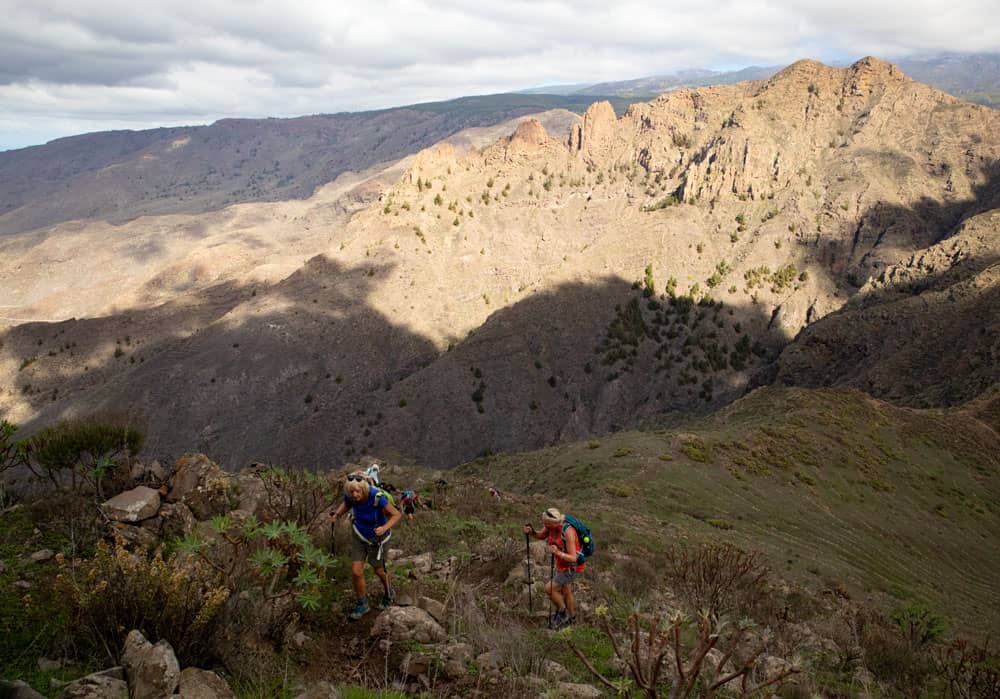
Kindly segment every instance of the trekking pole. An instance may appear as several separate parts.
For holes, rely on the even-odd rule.
[[[531,573],[530,546],[529,539],[529,534],[525,532],[526,554],[526,566],[529,602],[529,614],[533,615],[533,595]]]

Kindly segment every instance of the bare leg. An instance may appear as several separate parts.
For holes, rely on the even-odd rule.
[[[389,575],[385,567],[374,568],[376,574],[380,579],[383,585],[386,595],[388,595],[390,588],[390,580]]]
[[[366,587],[364,575],[364,561],[352,561],[351,570],[352,580],[357,599],[363,599],[366,595]]]
[[[549,596],[555,606],[557,612],[562,610],[565,606],[562,594],[561,593],[563,586],[556,585],[555,583],[550,581],[551,582],[546,583],[545,589]]]
[[[575,617],[575,602],[573,590],[573,586],[571,585],[565,585],[561,587],[562,592],[565,602],[569,617]]]

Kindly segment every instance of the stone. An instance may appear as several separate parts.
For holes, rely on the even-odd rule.
[[[402,559],[397,563],[401,566],[412,565],[412,570],[424,575],[429,574],[433,567],[434,563],[432,554],[428,552],[410,558]]]
[[[160,505],[160,496],[156,490],[144,486],[140,486],[120,494],[102,503],[101,508],[105,515],[114,521],[123,522],[138,522],[156,515]]]
[[[22,681],[16,681],[12,682],[5,680],[0,680],[0,697],[4,697],[10,699],[45,699],[45,696],[36,691],[26,683]]]
[[[306,689],[297,695],[294,699],[340,699],[340,693],[332,683],[325,681],[316,681],[309,684]]]
[[[782,658],[771,655],[766,655],[760,660],[765,678],[772,678],[794,667],[792,663]]]
[[[381,613],[375,621],[371,630],[371,636],[375,637],[382,636],[387,637],[395,642],[412,640],[421,643],[441,643],[446,637],[446,631],[425,611],[417,607],[402,607],[394,606]]]
[[[183,538],[192,532],[197,522],[196,518],[189,508],[183,503],[168,503],[162,505],[159,512],[159,518],[162,522],[161,535],[170,538]]]
[[[311,642],[311,638],[303,631],[297,631],[292,637],[291,641],[292,645],[295,649],[300,650],[306,647]]]
[[[400,666],[400,671],[403,675],[416,677],[417,676],[428,673],[433,662],[432,656],[425,653],[407,653]]]
[[[418,603],[418,607],[429,613],[438,623],[443,624],[447,618],[446,608],[444,604],[432,598],[426,597],[420,597]]]
[[[210,671],[194,668],[185,668],[180,674],[178,680],[178,696],[184,699],[235,699],[235,695],[225,680],[215,673]]]
[[[178,459],[177,467],[169,482],[169,490],[166,499],[170,503],[181,502],[187,505],[198,520],[206,520],[223,513],[231,509],[230,494],[230,479],[222,469],[203,454],[189,453]]]
[[[602,693],[600,689],[590,685],[565,682],[558,682],[556,686],[558,696],[570,699],[601,699]]]
[[[59,695],[59,699],[130,699],[129,688],[125,681],[116,678],[103,673],[95,673],[67,685]]]
[[[501,654],[497,651],[489,651],[476,656],[476,666],[480,673],[488,674],[499,673],[503,666],[503,659]]]
[[[467,664],[455,659],[445,660],[442,666],[442,674],[448,679],[455,680],[465,677],[468,673],[468,669]]]
[[[158,536],[162,533],[163,525],[163,520],[161,516],[158,515],[142,521],[139,526]]]
[[[260,520],[269,519],[278,515],[268,504],[266,488],[260,475],[251,468],[240,471],[235,477],[235,482],[239,493],[238,509],[246,511],[252,514]]]
[[[552,679],[558,680],[562,680],[569,677],[569,673],[564,666],[552,660],[547,659],[542,662],[542,669],[546,676]]]
[[[159,542],[159,538],[150,530],[140,526],[117,523],[116,531],[124,540],[130,544],[151,549],[155,547]]]
[[[37,667],[43,672],[52,672],[61,669],[63,665],[62,660],[55,660],[43,657],[39,657],[37,660]]]
[[[30,556],[31,561],[38,563],[46,562],[55,557],[55,553],[49,549],[45,549],[34,552]]]
[[[414,606],[415,603],[413,597],[405,593],[402,593],[397,595],[394,601],[395,605],[402,607]]]
[[[137,630],[133,630],[127,636],[122,656],[122,663],[135,699],[158,699],[173,694],[178,684],[180,672],[179,664],[169,643],[163,639],[153,645]]]
[[[33,584],[26,580],[19,580],[13,583],[13,587],[24,590],[28,590],[33,588]]]

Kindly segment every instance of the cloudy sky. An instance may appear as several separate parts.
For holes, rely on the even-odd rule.
[[[746,0],[703,5],[697,2],[609,0],[508,0],[489,2],[470,0],[145,0],[0,0],[0,151],[87,131],[207,123],[223,117],[289,116],[369,109],[552,84],[629,79],[695,67],[729,69],[752,65],[782,65],[804,57],[840,62],[868,55],[896,57],[944,51],[1000,51],[1000,4],[994,0],[841,0]]]

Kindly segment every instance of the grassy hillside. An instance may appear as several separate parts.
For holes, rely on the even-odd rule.
[[[1000,572],[1000,452],[996,433],[968,414],[900,409],[847,390],[760,389],[708,419],[672,431],[628,432],[536,452],[487,458],[460,469],[491,479],[503,489],[551,495],[557,504],[590,519],[603,544],[655,562],[670,543],[681,540],[722,540],[764,552],[780,577],[858,599],[873,596],[881,606],[921,600],[942,611],[960,629],[976,634],[1000,630],[1000,591],[995,583]]]

